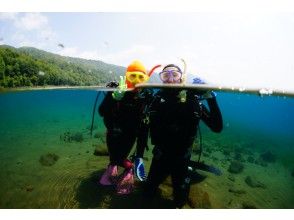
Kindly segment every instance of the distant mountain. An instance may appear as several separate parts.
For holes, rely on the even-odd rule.
[[[109,64],[99,61],[76,58],[62,56],[34,48],[28,47],[15,48],[7,45],[0,45],[0,86],[7,87],[32,86],[49,85],[103,85],[112,80],[118,80],[120,75],[124,75],[126,68],[117,65]]]

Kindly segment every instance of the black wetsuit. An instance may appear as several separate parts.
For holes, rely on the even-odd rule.
[[[137,142],[136,157],[143,157],[144,150],[147,146],[148,132],[148,127],[142,122],[143,112],[146,104],[152,97],[150,90],[145,90],[140,92],[135,91],[127,92],[125,93],[123,98],[119,101],[117,101],[112,97],[112,93],[108,92],[101,104],[99,108],[99,114],[103,117],[105,125],[107,129],[106,140],[110,158],[110,163],[113,165],[117,165],[124,166],[124,161],[128,156],[137,138]]]
[[[210,111],[199,101],[198,96],[191,91],[187,91],[186,96],[186,101],[181,103],[179,97],[178,99],[179,90],[160,90],[156,95],[149,109],[150,119],[150,128],[151,142],[155,146],[153,150],[153,158],[146,184],[146,193],[149,195],[154,195],[158,187],[165,179],[169,175],[171,175],[173,187],[174,202],[176,203],[176,207],[182,207],[187,200],[190,188],[190,179],[188,170],[188,166],[191,155],[191,148],[196,137],[199,121],[202,120],[210,128],[215,132],[220,132],[223,126],[221,113],[216,101],[216,98],[207,99],[208,104]]]

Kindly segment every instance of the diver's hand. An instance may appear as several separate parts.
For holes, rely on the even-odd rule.
[[[127,86],[125,82],[125,76],[120,76],[120,80],[118,88],[118,90],[117,90],[112,93],[112,97],[116,100],[118,101],[122,99],[123,98],[125,93],[127,89]]]
[[[146,180],[146,176],[144,166],[143,159],[141,158],[136,158],[135,161],[135,173],[137,177],[140,181],[144,181]]]
[[[207,91],[206,93],[201,96],[205,99],[215,98],[216,97],[216,93],[213,91]]]
[[[213,91],[210,90],[206,92],[201,96],[203,99],[207,99],[214,98],[216,97],[216,93]],[[205,81],[198,77],[197,77],[193,79],[193,84],[207,84]]]

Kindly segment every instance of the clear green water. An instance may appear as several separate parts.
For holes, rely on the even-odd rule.
[[[171,188],[168,181],[161,186],[161,195],[151,204],[141,196],[142,183],[136,182],[136,188],[133,194],[124,197],[116,195],[114,188],[99,186],[98,181],[108,162],[108,157],[92,155],[97,144],[102,143],[96,138],[90,138],[89,131],[91,121],[93,104],[97,93],[94,91],[57,90],[53,91],[42,91],[11,93],[0,93],[0,208],[171,208]],[[222,177],[200,171],[201,175],[205,176],[204,180],[191,184],[190,203],[184,208],[242,208],[250,206],[258,208],[294,208],[294,178],[291,174],[294,168],[294,99],[279,97],[267,97],[261,98],[253,95],[225,94],[218,94],[218,101],[222,111],[224,120],[224,131],[220,134],[214,134],[203,126],[202,131],[204,152],[202,160],[221,169],[223,173]],[[247,161],[249,156],[257,159],[269,149],[277,158],[274,163],[258,164]],[[228,172],[228,167],[239,151],[245,169],[239,174],[232,174]],[[44,166],[39,162],[40,156],[52,152],[60,157],[53,166]],[[76,133],[80,132],[83,136],[83,142],[66,142],[59,138],[66,132]],[[264,184],[264,188],[254,188],[245,183],[247,175]],[[94,134],[98,132],[102,134],[106,131],[101,120],[96,113]],[[151,160],[151,153],[147,151],[145,160],[147,171]],[[196,159],[198,155],[192,155]]]

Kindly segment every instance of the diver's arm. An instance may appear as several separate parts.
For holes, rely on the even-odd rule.
[[[212,131],[217,132],[221,132],[223,128],[223,124],[222,115],[218,105],[215,97],[211,98],[206,99],[208,103],[209,108],[210,112],[204,105],[201,106],[202,110],[201,118],[204,122]]]
[[[145,101],[142,120],[141,121],[137,139],[137,143],[136,156],[140,158],[143,158],[144,152],[146,148],[148,151],[148,146],[149,128],[149,122],[150,118],[149,117],[152,104],[154,101],[153,93],[152,90],[148,89],[145,89],[143,92],[145,98],[144,99]]]

